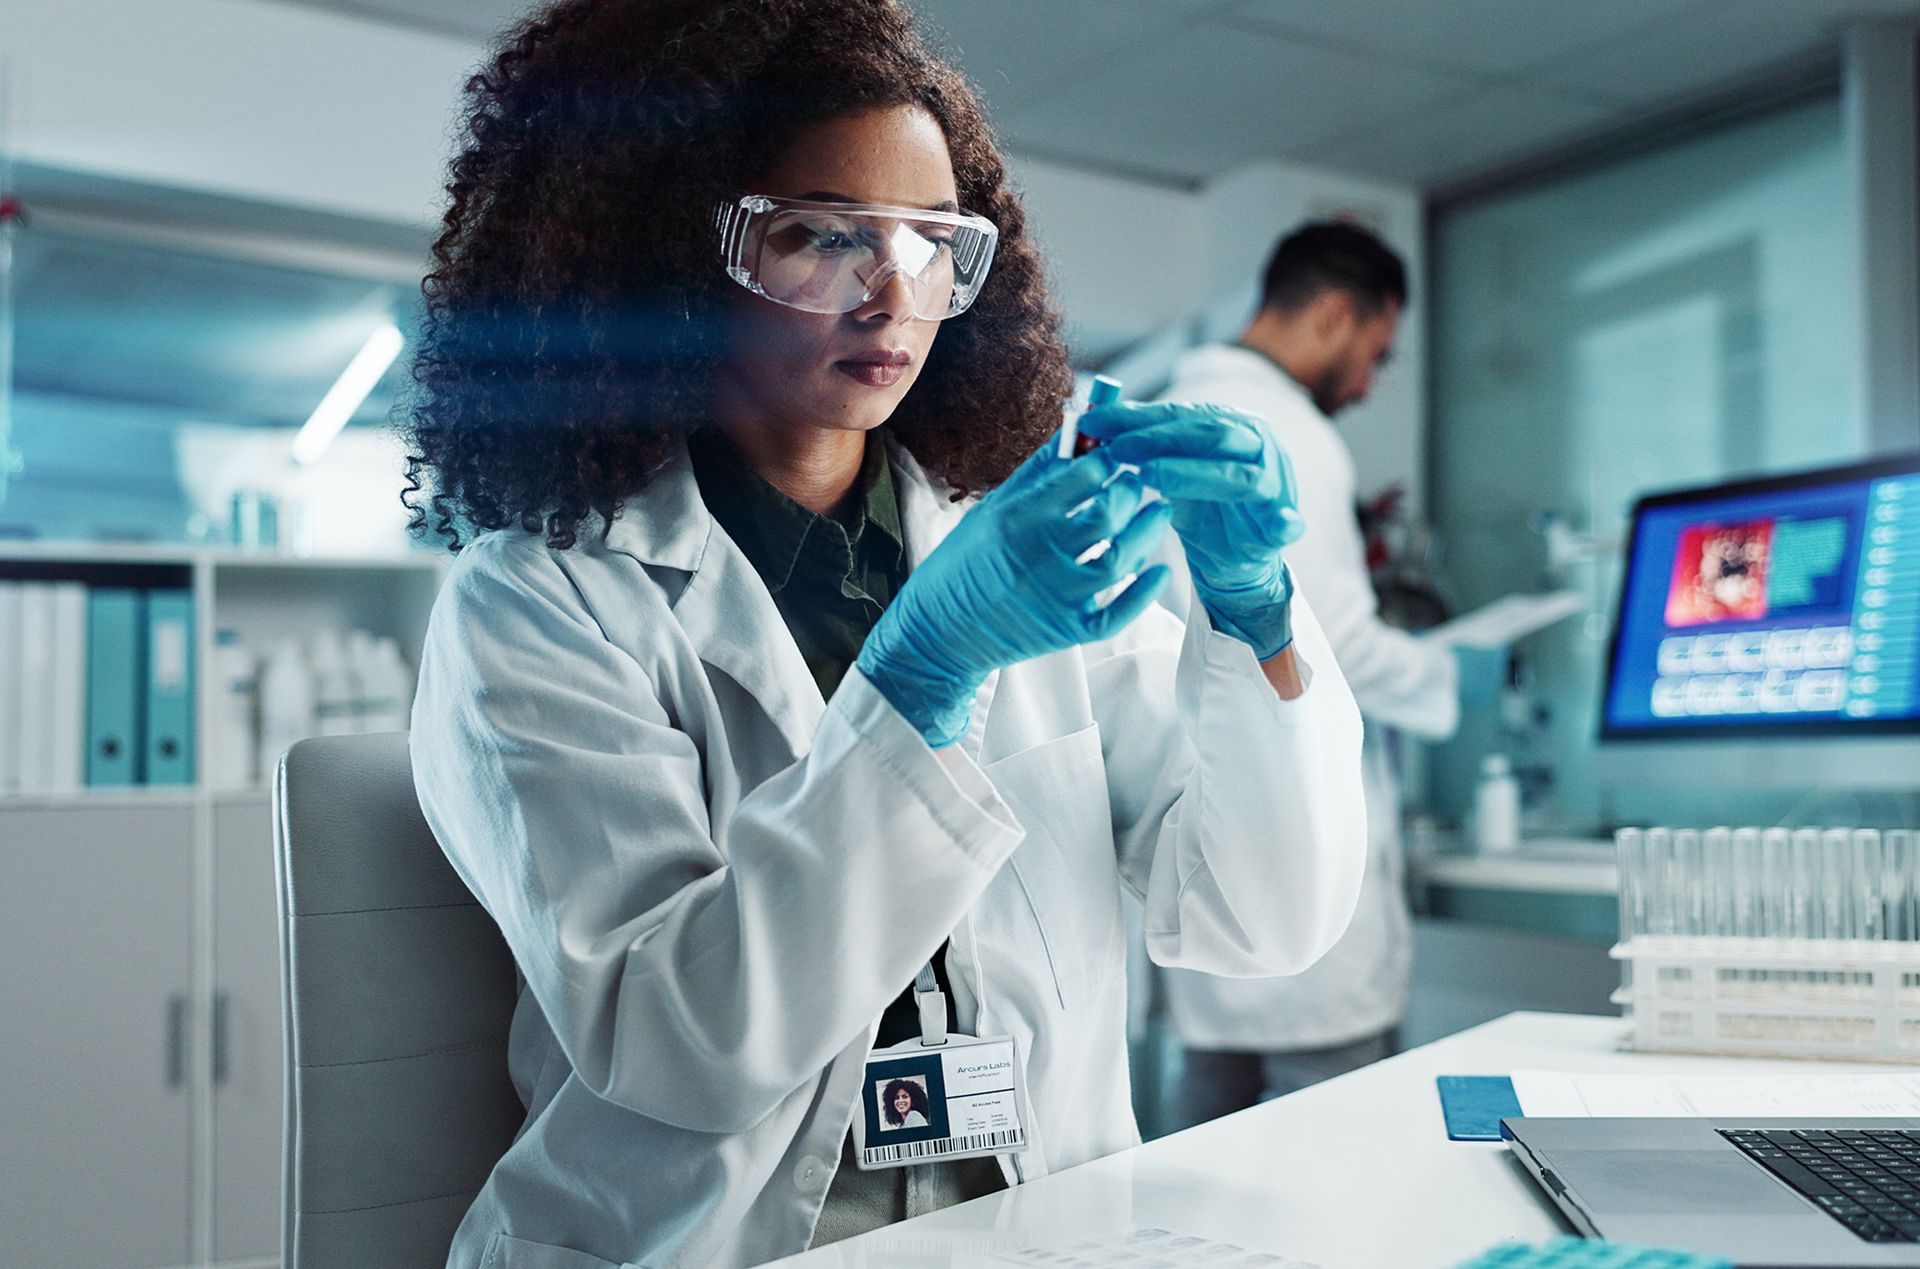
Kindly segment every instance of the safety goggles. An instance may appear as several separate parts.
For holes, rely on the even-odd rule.
[[[875,297],[895,274],[906,280],[915,317],[937,321],[961,314],[973,303],[989,271],[999,232],[989,220],[970,214],[887,206],[817,202],[750,194],[718,204],[714,215],[727,274],[756,295],[804,311],[828,314],[848,313]]]

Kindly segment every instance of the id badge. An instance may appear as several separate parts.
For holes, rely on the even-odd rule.
[[[954,1034],[936,1046],[917,1038],[871,1053],[866,1062],[861,1108],[853,1123],[858,1168],[871,1170],[1024,1151],[1028,1147],[1024,1124],[1028,1113],[1022,1060],[1011,1037],[977,1038]]]

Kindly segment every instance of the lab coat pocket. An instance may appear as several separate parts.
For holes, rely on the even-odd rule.
[[[638,1269],[638,1267],[602,1259],[581,1251],[514,1238],[503,1233],[496,1233],[488,1243],[486,1253],[482,1260],[482,1269]]]
[[[1062,1007],[1073,1008],[1119,972],[1124,966],[1124,941],[1110,808],[1098,726],[1092,725],[993,762],[983,768],[1027,834],[1010,860],[1039,927]]]

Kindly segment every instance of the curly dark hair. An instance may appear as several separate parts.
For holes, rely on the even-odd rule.
[[[946,323],[915,384],[886,426],[926,469],[963,496],[995,486],[1057,426],[1071,380],[1038,255],[978,98],[955,69],[931,50],[898,0],[556,0],[511,30],[489,64],[466,83],[463,150],[450,166],[447,207],[423,288],[425,313],[401,428],[408,443],[406,502],[415,534],[439,533],[456,552],[471,533],[517,525],[567,550],[590,515],[609,525],[686,432],[706,422],[730,281],[719,267],[711,210],[717,199],[746,188],[805,127],[836,115],[900,105],[923,107],[944,130],[962,206],[994,221],[1001,237],[993,269],[970,311]]]

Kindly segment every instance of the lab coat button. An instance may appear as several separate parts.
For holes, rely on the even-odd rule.
[[[823,1192],[828,1186],[829,1172],[826,1162],[819,1157],[810,1155],[803,1158],[796,1167],[794,1175],[795,1184],[800,1191],[811,1194]]]

